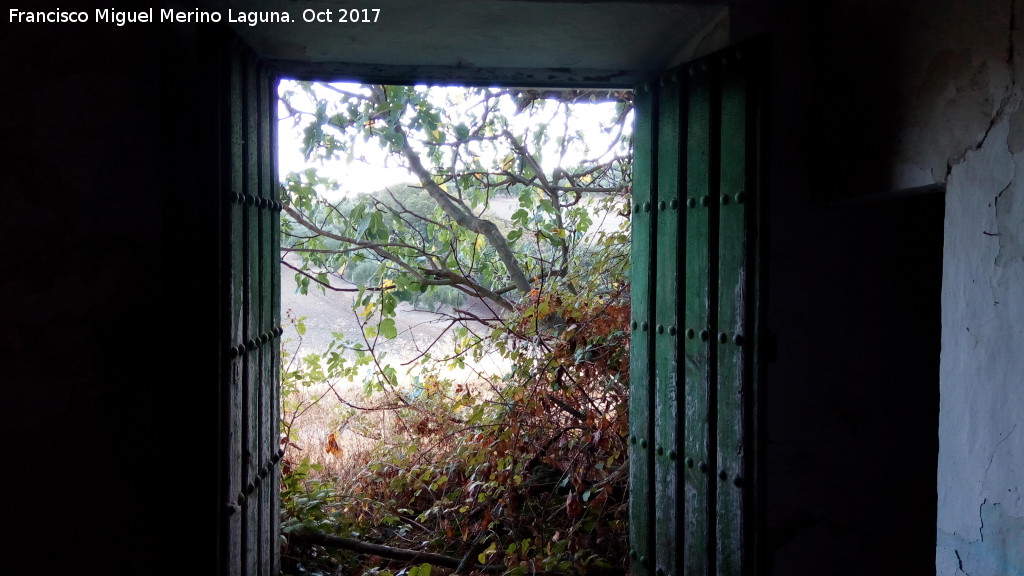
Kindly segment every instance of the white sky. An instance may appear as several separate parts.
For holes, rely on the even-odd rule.
[[[343,159],[322,164],[318,162],[307,163],[301,152],[301,130],[287,138],[283,131],[280,135],[279,166],[279,174],[283,176],[291,172],[296,172],[304,169],[310,165],[317,167],[319,174],[332,178],[340,184],[342,195],[349,195],[373,192],[395,184],[416,181],[404,167],[386,166],[386,153],[378,148],[375,150],[377,158],[367,158],[372,162],[368,164],[356,161],[348,165]],[[367,154],[371,152],[368,147]]]
[[[373,192],[389,186],[405,182],[412,182],[416,180],[406,169],[388,161],[387,153],[372,140],[360,150],[368,162],[354,161],[350,164],[341,158],[325,163],[314,161],[307,162],[302,153],[302,125],[294,128],[292,119],[282,119],[279,125],[278,171],[282,178],[290,172],[298,172],[312,165],[316,167],[319,174],[332,178],[340,184],[342,196]],[[287,113],[284,109],[280,111],[282,117]],[[295,102],[301,102],[300,97],[296,97]],[[348,88],[352,85],[337,84]],[[329,92],[323,95],[330,98]],[[327,198],[332,201],[339,198]]]
[[[318,160],[311,164],[317,168],[319,174],[336,180],[340,185],[340,195],[327,200],[334,201],[341,196],[372,192],[394,184],[415,182],[415,178],[395,161],[388,159],[388,154],[378,146],[374,138],[358,148],[357,154],[365,156],[366,163],[356,160],[351,163],[341,159],[321,164]],[[573,116],[570,120],[570,129],[583,131],[591,148],[589,154],[594,155],[607,149],[615,134],[610,135],[599,131],[600,121],[614,119],[615,105],[611,103],[579,104],[573,106]],[[292,119],[283,119],[279,125],[279,148],[278,152],[279,172],[282,178],[289,173],[302,170],[309,166],[301,153],[302,126],[294,127]],[[531,119],[526,114],[514,116],[514,105],[508,102],[508,108],[502,112],[512,121],[513,132],[521,133]],[[544,171],[550,174],[557,164],[557,155],[553,150],[544,154]],[[566,155],[565,163],[571,165],[586,157],[584,150],[571,151]],[[357,84],[334,83],[340,88],[353,91],[360,91]],[[299,106],[303,96],[297,95],[292,104]],[[333,93],[325,90],[320,96],[329,99]],[[560,133],[562,120],[559,115],[555,120]],[[281,81],[283,86],[289,81]],[[281,109],[282,116],[287,112]]]

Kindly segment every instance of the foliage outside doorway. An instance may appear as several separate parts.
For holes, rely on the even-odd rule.
[[[348,309],[330,311],[354,320],[355,332],[336,332],[321,349],[304,346],[309,317],[288,316],[292,336],[282,346],[282,441],[285,451],[282,502],[282,535],[286,573],[327,572],[428,575],[431,569],[521,574],[627,570],[627,407],[629,384],[629,227],[632,156],[632,92],[371,86],[282,81],[279,89],[282,131],[299,130],[306,167],[282,178],[282,266],[294,275],[297,292],[343,293],[350,296]],[[408,171],[410,182],[361,191],[329,177],[331,162],[359,163],[381,150],[383,159]],[[299,433],[314,413],[322,424],[317,438]],[[433,314],[430,324],[406,322],[411,310]]]

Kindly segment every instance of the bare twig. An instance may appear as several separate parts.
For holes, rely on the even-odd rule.
[[[395,560],[411,562],[422,562],[453,569],[466,569],[466,559],[470,560],[469,565],[474,570],[489,573],[500,573],[505,571],[506,567],[502,565],[488,565],[474,564],[472,560],[475,554],[460,559],[446,555],[415,550],[405,549],[365,542],[356,539],[305,530],[297,530],[289,533],[288,538],[290,542],[295,543],[316,544],[327,547],[338,548],[375,555]]]

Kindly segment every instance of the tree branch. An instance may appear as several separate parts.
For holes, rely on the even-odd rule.
[[[338,292],[358,292],[359,288],[342,288],[333,286],[320,280],[308,272],[301,269],[282,259],[279,261],[285,266],[308,278],[327,289]],[[387,286],[383,287],[366,287],[365,290],[370,292],[381,291],[387,291],[395,288],[395,286]]]
[[[627,110],[632,107],[633,95],[631,91],[621,90],[581,89],[552,89],[510,88],[505,91],[516,101],[517,109],[520,112],[537,100],[554,100],[559,102],[571,104],[575,103],[622,102],[627,104]]]
[[[397,126],[396,129],[403,137],[402,152],[409,164],[410,169],[430,196],[437,202],[444,212],[460,226],[483,235],[494,248],[499,258],[504,264],[518,290],[524,294],[529,292],[530,284],[523,270],[504,237],[493,222],[479,218],[457,206],[432,178],[430,173],[424,167],[418,155],[411,147],[403,132]]]
[[[301,214],[286,203],[283,210],[301,225],[320,235],[353,245],[361,249],[372,251],[383,259],[394,263],[414,276],[420,284],[438,286],[444,285],[453,286],[457,284],[465,284],[475,289],[476,285],[466,279],[459,278],[460,282],[454,282],[450,279],[446,280],[431,280],[404,261],[382,248],[386,246],[393,246],[417,250],[425,256],[432,256],[418,247],[405,244],[387,244],[365,243],[352,238],[336,234],[323,229],[305,219]],[[487,292],[480,292],[472,295],[483,295]]]
[[[475,547],[471,547],[470,554],[461,559],[441,554],[405,549],[370,543],[350,538],[305,530],[296,530],[288,534],[289,542],[294,543],[316,544],[327,547],[338,548],[375,555],[395,560],[411,562],[423,562],[455,570],[464,569],[469,566],[475,570],[490,573],[503,573],[507,567],[500,565],[482,565],[472,563]]]
[[[424,273],[437,278],[447,278],[450,285],[457,287],[461,284],[469,287],[472,292],[466,292],[471,295],[485,298],[493,302],[507,310],[514,310],[514,305],[501,295],[501,294],[469,280],[466,276],[458,274],[450,270],[442,268],[443,269],[424,271]]]

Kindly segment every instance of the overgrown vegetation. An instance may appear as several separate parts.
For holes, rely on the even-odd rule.
[[[298,290],[353,290],[355,315],[362,329],[359,334],[337,334],[325,350],[302,350],[303,318],[288,318],[301,338],[282,349],[282,433],[286,451],[282,493],[282,537],[286,572],[426,575],[471,571],[511,574],[624,572],[627,554],[628,270],[631,95],[627,92],[448,89],[283,83],[282,102],[288,119],[304,130],[304,153],[309,161],[358,160],[368,147],[379,146],[408,168],[417,184],[331,201],[339,186],[312,168],[285,176],[283,183],[282,258],[289,256]],[[402,305],[435,311],[449,338],[421,351],[406,367],[394,364],[386,345],[400,336],[396,319]],[[299,441],[296,428],[311,411],[320,411],[326,423],[322,446]],[[603,112],[596,128],[586,128],[579,120],[583,108]],[[346,464],[330,471],[309,455],[320,452]],[[361,397],[354,399],[340,390],[348,381],[361,384]],[[502,197],[516,204],[504,217],[493,207]],[[500,358],[501,371],[479,368],[487,357]],[[453,377],[453,370],[469,368],[472,377]]]

